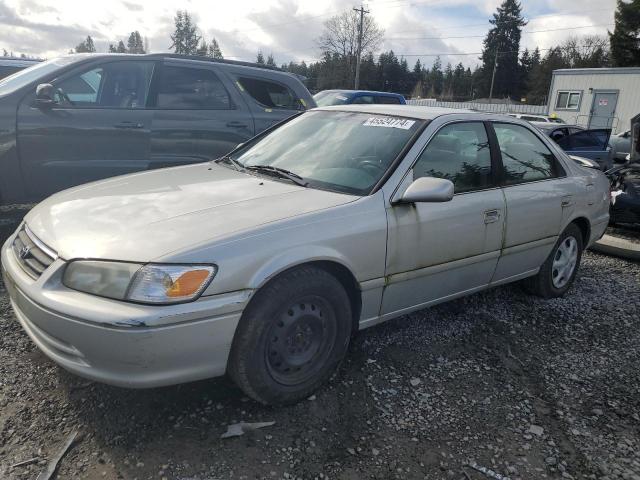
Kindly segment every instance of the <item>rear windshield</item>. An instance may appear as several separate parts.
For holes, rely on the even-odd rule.
[[[66,56],[39,63],[19,71],[7,77],[0,80],[0,96],[9,94],[37,80],[38,78],[45,77],[56,70],[79,60],[81,57]]]
[[[309,187],[337,191],[357,195],[367,195],[392,165],[394,160],[423,124],[424,120],[364,113],[316,111],[310,111],[286,123],[266,136],[231,155],[233,159],[244,167],[259,166],[269,166],[285,169],[303,178]]]
[[[351,99],[351,97],[341,92],[333,92],[320,95],[322,92],[313,97],[319,107],[349,104]]]

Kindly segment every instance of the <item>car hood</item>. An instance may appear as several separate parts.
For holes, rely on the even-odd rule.
[[[265,224],[347,203],[358,197],[302,187],[288,183],[250,175],[221,166],[207,163],[134,174],[88,184],[55,194],[36,206],[25,218],[31,231],[63,259],[94,258],[144,262],[160,259],[170,253],[251,230]]]

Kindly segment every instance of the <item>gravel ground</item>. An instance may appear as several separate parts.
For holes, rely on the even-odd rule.
[[[57,478],[154,479],[314,479],[409,478],[476,480],[491,478],[530,479],[554,478],[640,479],[640,264],[586,252],[578,281],[565,298],[547,301],[526,295],[517,285],[498,288],[412,314],[359,333],[354,340],[347,358],[330,383],[309,400],[288,408],[266,408],[249,400],[225,378],[160,389],[134,391],[88,382],[57,367],[38,351],[12,317],[5,289],[0,283],[0,479],[34,479],[61,447],[72,430],[80,430],[83,436],[62,461]],[[228,425],[238,422],[276,422],[272,425],[236,438],[220,439]],[[479,465],[505,477],[485,475],[467,465]],[[32,459],[35,463],[12,468],[13,464]]]

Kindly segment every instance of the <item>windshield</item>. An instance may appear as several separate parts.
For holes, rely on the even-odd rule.
[[[358,195],[367,195],[389,168],[395,159],[425,121],[420,120],[364,113],[311,111],[288,122],[254,143],[250,144],[231,155],[232,159],[244,167],[255,166],[271,166],[286,170],[303,178],[309,187],[325,189]]]
[[[321,92],[313,97],[319,107],[329,106],[336,105],[342,105],[350,103],[350,97],[342,92],[332,92],[323,94]]]
[[[53,72],[59,68],[79,60],[79,56],[66,56],[35,64],[27,68],[21,70],[7,77],[0,80],[0,96],[8,94],[13,92],[32,82]]]

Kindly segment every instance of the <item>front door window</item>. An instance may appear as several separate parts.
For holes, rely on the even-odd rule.
[[[115,62],[109,62],[55,82],[57,105],[69,108],[113,108],[134,109],[145,108],[154,67],[154,62],[148,61],[119,61]]]

